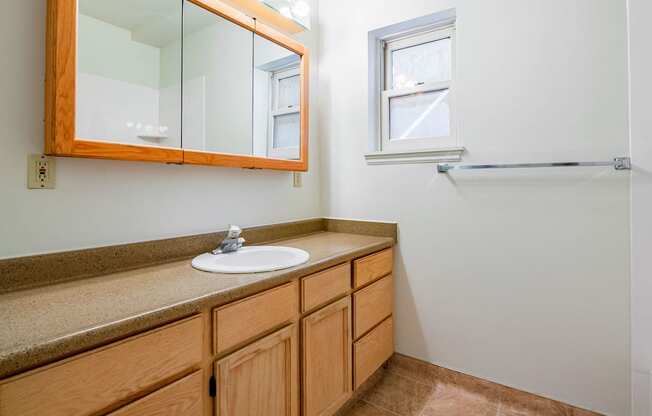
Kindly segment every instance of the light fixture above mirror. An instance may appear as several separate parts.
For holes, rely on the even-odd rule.
[[[309,31],[311,27],[310,21],[311,15],[311,9],[308,0],[259,0],[259,1],[275,10],[285,17],[292,20]]]

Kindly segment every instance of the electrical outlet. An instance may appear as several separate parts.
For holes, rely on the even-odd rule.
[[[302,177],[301,173],[297,172],[293,172],[293,187],[298,188],[302,187]]]
[[[55,189],[55,159],[44,155],[29,155],[28,160],[28,189]]]

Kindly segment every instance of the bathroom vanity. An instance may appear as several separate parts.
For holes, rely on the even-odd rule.
[[[185,283],[193,288],[179,288],[180,293],[168,294],[167,303],[189,298],[151,312],[146,320],[141,316],[131,318],[131,325],[105,330],[98,320],[97,332],[92,329],[80,334],[66,334],[71,340],[93,338],[95,343],[114,338],[116,333],[129,333],[142,324],[146,329],[79,354],[71,342],[58,344],[51,348],[22,345],[33,355],[70,356],[62,360],[7,378],[0,382],[0,416],[33,415],[139,415],[230,416],[243,415],[296,416],[331,415],[346,403],[354,391],[393,354],[393,239],[342,233],[323,232],[277,243],[307,250],[312,256],[308,263],[285,271],[244,275],[219,275],[192,270],[187,261],[119,274],[104,281],[100,277],[61,285],[60,292],[75,291],[87,295],[81,302],[92,302],[95,291],[104,298],[91,306],[70,306],[70,310],[106,317],[118,312],[97,310],[110,303],[106,289],[118,284],[133,297],[113,300],[116,310],[139,307],[129,305],[139,299],[155,308],[156,302],[145,298],[161,296],[145,289],[158,278],[158,289]],[[13,357],[0,355],[0,367],[15,365],[22,353],[17,347]],[[55,295],[37,290],[20,300],[36,302]],[[29,315],[17,319],[28,321]],[[29,362],[29,353],[22,356]],[[43,319],[57,319],[55,315]]]

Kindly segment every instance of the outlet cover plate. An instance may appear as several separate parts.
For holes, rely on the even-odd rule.
[[[55,159],[44,155],[36,154],[28,155],[28,189],[54,189],[56,182],[55,170],[56,164]]]
[[[302,177],[301,173],[297,172],[293,172],[293,187],[298,188],[302,187]]]

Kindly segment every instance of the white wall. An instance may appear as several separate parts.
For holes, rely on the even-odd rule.
[[[631,93],[630,101],[631,115],[631,148],[634,167],[632,178],[632,285],[631,290],[632,300],[632,387],[633,399],[632,414],[636,416],[652,416],[652,381],[650,377],[652,369],[652,259],[649,254],[652,243],[652,158],[652,118],[650,108],[650,98],[652,94],[652,82],[650,78],[652,71],[652,56],[650,52],[650,43],[652,32],[649,22],[652,17],[652,3],[648,0],[629,0],[630,71],[631,77],[630,83]]]
[[[319,196],[320,191],[316,105],[311,108],[312,120],[310,173],[304,176],[303,188],[292,188],[292,176],[288,173],[220,168],[61,158],[57,161],[57,190],[26,190],[26,172],[27,154],[43,152],[43,84],[44,74],[46,2],[38,0],[3,3],[3,11],[0,15],[0,49],[6,58],[0,66],[0,237],[0,258],[152,239],[224,229],[229,223],[248,225],[281,221],[320,215]],[[317,30],[302,39],[315,51]],[[317,80],[314,71],[311,75],[314,98],[318,96]],[[312,60],[314,70],[319,66],[316,52]]]
[[[629,174],[605,168],[567,169],[436,174],[434,165],[367,166],[362,155],[367,151],[367,31],[453,7],[457,7],[457,83],[460,142],[469,149],[463,162],[513,162],[567,160],[605,160],[628,153],[626,1],[622,0],[494,0],[410,0],[382,2],[329,0],[320,2],[320,113],[323,171],[323,205],[327,215],[398,221],[400,230],[396,272],[396,339],[398,351],[441,365],[611,415],[629,414]]]

